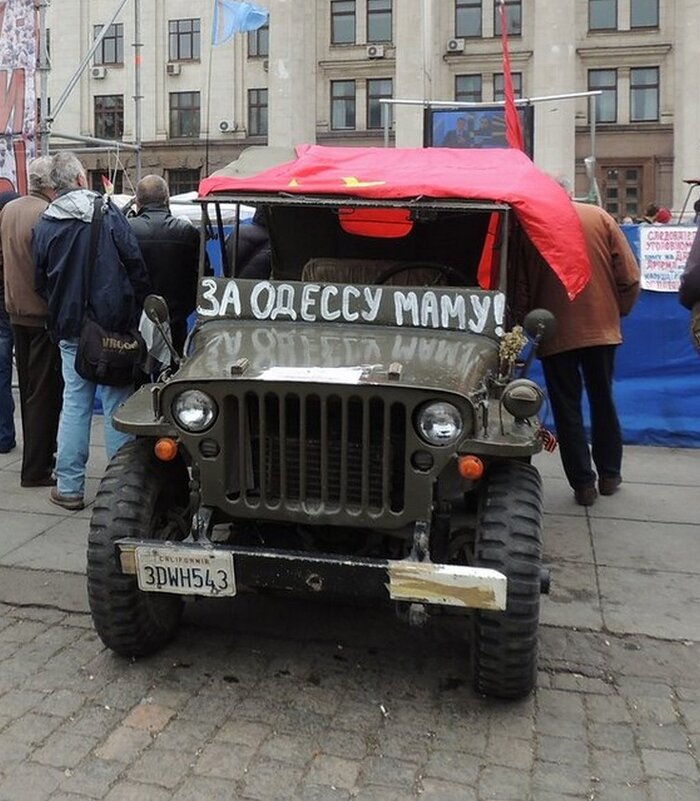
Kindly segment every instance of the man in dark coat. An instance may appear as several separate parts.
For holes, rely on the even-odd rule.
[[[29,193],[8,204],[0,213],[0,271],[3,275],[7,310],[11,321],[15,350],[23,433],[23,454],[20,479],[21,487],[51,486],[56,483],[52,473],[63,387],[59,349],[47,330],[47,303],[35,290],[35,271],[32,250],[32,234],[34,226],[54,196],[50,175],[52,160],[47,155],[31,160],[28,166]]]
[[[127,332],[138,325],[145,296],[150,290],[147,272],[135,236],[121,211],[107,201],[95,211],[96,193],[87,189],[87,178],[83,166],[74,154],[62,150],[53,157],[51,177],[57,195],[35,226],[33,248],[36,271],[36,290],[47,299],[49,332],[60,348],[64,383],[63,403],[58,432],[56,469],[57,485],[50,492],[51,502],[70,510],[82,509],[84,505],[85,471],[88,458],[91,422],[97,385],[81,377],[74,369],[82,321],[88,305],[93,318],[107,331]],[[112,428],[112,419],[116,410],[133,391],[133,386],[100,386],[104,417],[105,446],[110,459],[131,437]],[[96,259],[90,264],[91,230],[94,212],[101,214]],[[86,305],[85,280],[88,269],[90,273],[90,292]]]
[[[169,305],[171,332],[174,345],[178,352],[182,353],[187,333],[187,318],[194,311],[196,303],[200,233],[188,220],[172,216],[169,207],[169,189],[164,179],[157,175],[147,175],[138,182],[136,192],[137,215],[128,219],[137,239],[149,274],[153,292],[164,297]]]
[[[236,277],[248,279],[266,279],[270,277],[271,269],[271,252],[269,235],[262,210],[258,208],[250,222],[241,222],[238,228],[238,237],[236,237],[236,229],[227,237],[226,242],[227,259],[230,270],[234,272]]]

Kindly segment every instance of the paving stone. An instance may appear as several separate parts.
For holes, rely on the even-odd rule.
[[[595,785],[594,794],[595,801],[648,801],[648,795],[646,787],[642,785],[616,784],[608,781],[604,781]]]
[[[537,757],[538,761],[550,762],[564,765],[568,764],[575,765],[588,765],[589,761],[588,748],[586,742],[578,742],[565,738],[558,738],[540,734],[537,739]]]
[[[37,762],[59,768],[74,768],[92,749],[94,745],[93,739],[85,736],[60,733],[53,733],[43,746],[35,751],[32,758]]]
[[[698,786],[697,782],[685,782],[678,780],[673,781],[660,779],[652,779],[649,783],[649,801],[697,801],[698,795]]]
[[[0,715],[10,718],[19,718],[27,712],[41,704],[45,697],[42,693],[17,689],[13,689],[0,696]]]
[[[645,771],[649,777],[667,779],[680,779],[692,781],[698,781],[698,771],[696,762],[691,755],[686,752],[677,752],[643,749],[641,755]]]
[[[420,797],[421,801],[463,801],[477,801],[476,789],[464,786],[457,788],[453,782],[447,782],[436,779],[426,778],[421,781],[421,790]]]
[[[349,791],[338,787],[302,784],[293,797],[293,801],[349,801],[353,797]]]
[[[130,762],[147,747],[151,744],[151,737],[147,732],[120,724],[107,738],[105,742],[96,749],[95,753],[98,758],[106,760],[114,760],[122,762]]]
[[[31,745],[37,745],[43,742],[61,723],[60,719],[52,716],[44,715],[40,715],[33,712],[29,712],[16,720],[6,727],[3,734],[10,738],[25,742]]]
[[[688,742],[688,732],[679,724],[662,725],[651,722],[645,722],[636,726],[635,733],[639,746],[643,748],[676,751],[686,751]]]
[[[421,770],[422,776],[447,781],[451,781],[471,786],[475,785],[478,778],[481,761],[479,757],[461,752],[440,750],[435,750],[430,755],[427,761]]]
[[[614,689],[609,682],[601,678],[584,676],[579,674],[565,673],[553,673],[551,677],[551,688],[559,690],[563,690],[594,695],[610,696],[614,693]]]
[[[250,765],[246,776],[241,785],[241,793],[244,797],[264,801],[287,801],[302,776],[303,772],[301,768],[289,764],[261,758]]]
[[[167,797],[168,801],[236,801],[240,798],[250,797],[237,794],[236,786],[226,780],[209,778],[201,776],[194,776],[187,779],[174,793],[170,793]],[[145,799],[134,799],[134,801],[145,801]],[[267,801],[267,796],[263,797]]]
[[[104,801],[170,801],[171,797],[170,791],[162,788],[131,782],[126,782],[117,784],[106,796]]]
[[[155,734],[163,730],[167,723],[175,714],[174,710],[157,704],[141,703],[133,708],[124,720],[123,725],[149,732],[151,734]]]
[[[102,798],[106,795],[109,788],[114,784],[125,768],[121,763],[106,761],[90,756],[73,769],[61,782],[61,789],[67,793],[74,793]]]
[[[481,769],[478,785],[478,793],[479,801],[521,801],[528,797],[530,785],[530,775],[526,772],[499,766],[486,765]]]
[[[76,714],[86,701],[83,695],[74,691],[62,689],[59,689],[48,694],[41,703],[35,706],[35,711],[41,714],[53,715],[64,718]]]
[[[368,755],[368,743],[366,737],[358,733],[334,729],[329,729],[324,734],[321,743],[322,751],[328,755],[341,756],[351,759],[362,759]]]
[[[323,785],[351,790],[355,785],[360,771],[360,761],[345,759],[340,757],[321,754],[313,758],[305,774],[304,781],[311,785]]]
[[[625,699],[620,697],[603,697],[594,695],[585,697],[585,706],[587,715],[590,720],[597,723],[632,723],[632,718]]]
[[[690,734],[700,734],[700,701],[681,701],[678,706],[684,725]]]
[[[201,754],[193,761],[193,770],[196,774],[232,780],[242,778],[255,752],[253,748],[248,746],[238,745],[234,748],[227,744],[211,743],[203,747]]]
[[[412,790],[417,777],[417,768],[414,762],[379,755],[368,758],[363,766],[361,780],[363,784],[382,786],[401,789],[407,792]],[[433,768],[434,773],[438,770],[440,764],[445,757],[446,752],[442,752],[437,767]],[[439,774],[436,778],[442,778]]]
[[[614,751],[625,752],[632,752],[635,747],[635,731],[632,725],[621,723],[591,723],[589,730],[590,741],[593,747]]]
[[[140,755],[126,773],[130,781],[146,784],[155,784],[172,790],[184,779],[190,768],[189,762],[180,752],[159,750],[157,751],[150,749]]]
[[[622,753],[615,751],[591,749],[591,772],[593,776],[612,783],[625,784],[636,784],[642,782],[645,777],[640,756],[636,753]]]
[[[59,785],[64,775],[62,771],[34,763],[25,763],[11,768],[0,782],[0,801],[46,801]]]
[[[534,763],[532,791],[536,794],[541,790],[552,792],[560,792],[564,794],[576,794],[588,787],[591,782],[591,772],[587,765],[555,765],[551,763],[542,762],[538,760]]]
[[[492,764],[529,771],[534,761],[534,738],[528,739],[510,737],[490,738],[489,744],[483,754],[483,760],[485,764]]]

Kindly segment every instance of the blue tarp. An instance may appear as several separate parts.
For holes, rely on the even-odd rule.
[[[682,447],[700,447],[700,357],[691,344],[689,336],[689,312],[679,304],[677,292],[654,292],[643,290],[631,314],[623,320],[623,345],[618,349],[615,377],[615,396],[625,443]],[[639,227],[623,224],[622,228],[639,258]],[[540,366],[538,362],[532,373],[532,379],[543,381]],[[551,415],[547,415],[546,425],[552,425]]]

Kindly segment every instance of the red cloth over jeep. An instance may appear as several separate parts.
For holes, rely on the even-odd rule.
[[[279,164],[249,177],[236,177],[223,174],[225,170],[202,180],[199,191],[201,197],[228,192],[275,193],[346,196],[381,199],[454,198],[504,202],[512,206],[518,219],[532,242],[560,279],[572,300],[590,279],[590,265],[581,224],[566,193],[554,180],[537,168],[527,155],[514,148],[494,149],[325,147],[316,145],[297,146],[295,160]]]

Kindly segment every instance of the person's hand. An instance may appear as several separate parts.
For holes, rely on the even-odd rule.
[[[695,303],[692,309],[692,314],[690,328],[691,340],[698,353],[700,353],[700,301]]]

